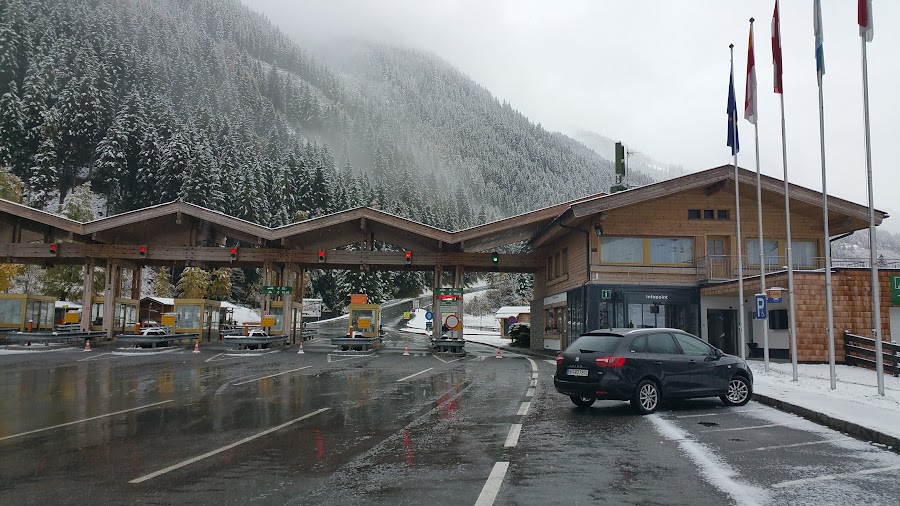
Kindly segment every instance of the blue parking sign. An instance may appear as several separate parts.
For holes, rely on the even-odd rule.
[[[431,311],[427,311],[425,314],[426,321],[427,320],[432,320],[433,318],[433,314]]]
[[[765,294],[755,294],[755,300],[756,304],[755,319],[763,320],[767,319],[767,303]]]

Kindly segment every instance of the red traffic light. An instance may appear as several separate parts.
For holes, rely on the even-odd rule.
[[[51,243],[49,246],[49,250],[50,254],[55,255],[59,254],[58,253],[58,245],[55,243]]]
[[[319,262],[324,262],[325,260],[325,251],[323,250],[319,250],[318,254]]]
[[[143,245],[139,246],[139,254],[140,258],[145,258],[147,254],[147,246]]]
[[[411,263],[412,252],[410,251],[406,251],[405,254],[405,260],[407,264]]]
[[[232,247],[230,250],[230,258],[232,261],[236,259],[238,250],[237,247]]]

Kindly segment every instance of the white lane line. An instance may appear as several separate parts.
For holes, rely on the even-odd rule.
[[[411,375],[397,380],[397,382],[400,382],[414,377],[425,373],[433,369],[434,368],[429,368]]]
[[[526,357],[531,366],[532,372],[535,373],[538,371],[537,365],[535,361],[533,359]]]
[[[705,417],[722,415],[731,414],[736,414],[749,412],[760,411],[767,408],[758,408],[742,410],[729,410],[726,408],[718,412],[701,414],[697,414],[676,416],[675,418],[681,419],[686,418]]]
[[[765,428],[774,427],[787,426],[800,424],[806,422],[806,420],[801,420],[793,422],[779,423],[744,427],[717,429],[702,431],[705,432],[723,432],[734,431],[749,430]]]
[[[331,354],[327,354],[327,362],[330,363],[342,362],[343,361],[374,356],[374,353],[370,353],[372,354],[361,355],[345,356],[339,359],[333,359]]]
[[[534,379],[534,377],[531,381],[529,386],[533,388],[535,388],[537,385],[537,379]]]
[[[282,350],[273,350],[268,352],[262,353],[230,353],[226,352],[226,356],[231,357],[253,357],[276,353],[280,353]]]
[[[504,447],[516,447],[522,428],[522,424],[512,424],[508,435],[504,444]]]
[[[0,441],[49,430],[76,424],[116,415],[124,413],[148,408],[172,402],[175,400],[167,400],[159,402],[119,411],[83,419],[34,430],[25,432],[3,437],[0,437]]]
[[[462,357],[451,360],[445,360],[440,357],[436,355],[432,354],[433,357],[441,361],[446,364],[451,363],[462,360],[466,357]]]
[[[896,470],[900,469],[900,465],[894,465],[894,466],[856,471],[845,473],[826,475],[789,481],[782,482],[772,485],[773,488],[782,488],[822,481],[832,480],[847,477],[866,475],[879,473]]]
[[[702,470],[700,474],[708,483],[730,496],[736,504],[749,506],[768,503],[769,493],[765,490],[742,481],[738,472],[715,454],[709,447],[688,438],[688,434],[669,421],[656,414],[645,417],[651,421],[661,435],[677,443],[682,451]]]
[[[172,471],[189,465],[209,457],[254,440],[266,435],[284,428],[295,423],[329,410],[331,408],[323,408],[264,431],[231,444],[190,459],[138,478],[129,481],[129,483],[135,484],[143,482],[154,478]]]
[[[99,354],[95,355],[85,358],[77,360],[78,361],[86,361],[103,356],[112,354],[112,352],[106,352]]]
[[[535,388],[531,387],[527,390],[526,395],[526,397],[533,397],[535,393]]]
[[[523,402],[518,411],[517,416],[526,416],[530,408],[530,402]]]
[[[775,449],[779,449],[803,446],[819,444],[833,443],[853,440],[853,438],[843,438],[827,439],[823,440],[800,443],[781,445],[769,446],[735,451],[732,453],[743,453],[755,451],[762,451]]]
[[[244,381],[237,383],[232,384],[236,386],[242,385],[248,383],[278,376],[294,372],[312,367],[313,366],[305,366],[269,375]]]
[[[509,466],[509,462],[496,462],[474,506],[492,506],[495,500]]]
[[[207,363],[220,356],[224,355],[224,352],[215,355],[203,361],[205,362],[203,363]]]
[[[532,378],[533,379],[537,380],[539,376],[538,373],[533,373]]]

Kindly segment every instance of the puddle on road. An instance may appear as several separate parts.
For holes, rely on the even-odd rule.
[[[707,427],[715,427],[719,426],[719,423],[715,422],[698,422],[699,424],[704,426]]]

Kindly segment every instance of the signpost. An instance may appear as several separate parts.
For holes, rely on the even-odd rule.
[[[900,305],[900,275],[890,275],[891,301],[891,305]]]
[[[772,303],[781,303],[783,299],[782,298],[782,288],[773,287],[766,290],[767,302]]]
[[[292,293],[292,287],[288,286],[261,286],[261,294],[266,295],[280,295]]]

